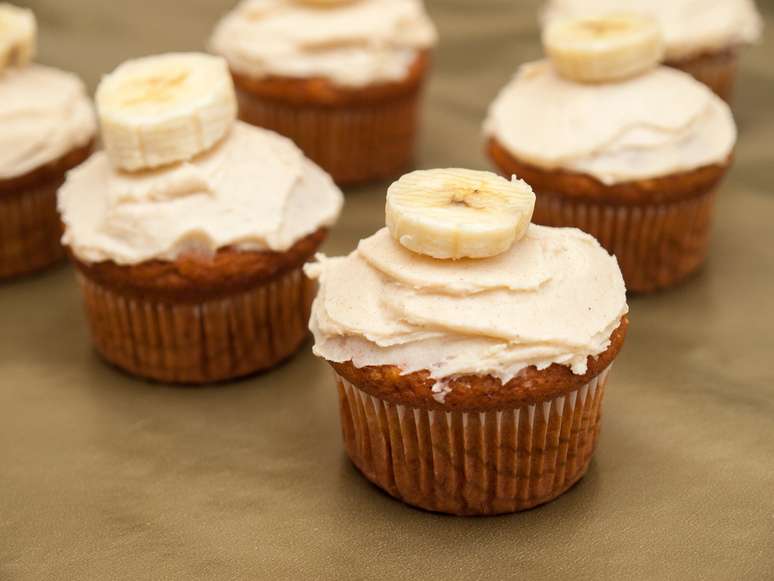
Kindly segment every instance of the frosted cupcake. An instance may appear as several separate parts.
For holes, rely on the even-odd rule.
[[[96,123],[89,99],[81,81],[70,73],[31,63],[36,51],[36,24],[33,12],[6,4],[0,4],[0,153],[0,280],[41,270],[65,256],[60,242],[61,226],[56,210],[56,191],[64,179],[65,172],[89,157],[96,129]]]
[[[436,32],[419,0],[244,0],[218,24],[211,41],[212,50],[228,59],[237,86],[241,118],[249,123],[271,129],[289,137],[312,159],[321,165],[341,185],[395,176],[411,164],[418,126],[421,89],[430,67],[430,51],[436,40]]]
[[[705,86],[681,71],[657,65],[661,52],[658,29],[652,21],[634,16],[612,17],[559,22],[548,30],[543,40],[552,59],[523,65],[513,80],[502,90],[491,107],[484,127],[491,159],[505,175],[515,174],[529,182],[538,194],[534,222],[552,226],[575,226],[593,235],[609,251],[617,256],[629,290],[644,292],[672,286],[697,270],[707,257],[716,188],[730,166],[737,131],[729,107]]]
[[[95,347],[106,360],[135,375],[165,382],[200,383],[226,380],[270,368],[291,355],[304,341],[314,286],[302,273],[302,265],[315,253],[340,211],[343,197],[328,175],[307,159],[289,140],[271,132],[236,122],[236,99],[226,62],[219,58],[196,54],[171,54],[126,62],[103,79],[96,96],[105,149],[71,172],[59,193],[59,206],[65,226],[64,240],[77,270]]]
[[[584,476],[597,442],[602,401],[611,366],[622,345],[627,327],[625,287],[615,259],[607,254],[592,237],[580,231],[529,225],[535,195],[526,183],[468,170],[434,170],[410,173],[391,186],[387,195],[387,227],[361,242],[353,253],[343,258],[321,258],[306,271],[321,281],[310,324],[315,337],[314,351],[332,366],[338,388],[344,444],[352,461],[367,478],[398,499],[425,509],[462,515],[496,514],[526,509],[556,498]]]
[[[731,98],[736,76],[739,49],[761,38],[762,20],[752,0],[548,0],[544,13],[544,25],[566,18],[598,16],[613,12],[631,11],[656,18],[664,33],[666,44],[665,64],[683,70],[707,85],[722,98],[727,101]]]

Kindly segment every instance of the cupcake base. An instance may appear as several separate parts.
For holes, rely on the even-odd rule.
[[[422,509],[459,515],[491,515],[525,510],[553,500],[569,489],[586,473],[599,436],[602,400],[609,371],[609,367],[590,382],[561,396],[528,406],[498,411],[475,412],[432,410],[391,403],[362,391],[340,376],[336,376],[338,388],[344,445],[353,463],[372,482],[396,498]]]
[[[182,258],[174,262],[153,261],[133,266],[122,266],[111,263],[87,264],[74,259],[94,347],[106,361],[136,376],[168,383],[195,384],[219,382],[244,376],[273,367],[295,353],[308,336],[308,321],[317,284],[306,277],[302,269],[324,238],[324,230],[299,241],[287,253],[221,251],[212,259]]]
[[[567,490],[585,474],[599,436],[602,400],[611,367],[624,342],[629,320],[625,316],[611,336],[609,349],[595,357],[589,357],[586,375],[575,375],[566,367],[555,364],[545,369],[526,368],[504,385],[495,376],[464,376],[452,378],[443,397],[433,391],[435,384],[427,370],[405,375],[396,366],[355,367],[351,362],[331,363],[337,383],[344,445],[353,463],[369,480],[399,500],[423,509],[459,515],[490,515],[524,510],[551,501]]]
[[[606,250],[617,257],[628,291],[642,293],[655,291],[676,285],[697,271],[705,261],[708,254],[716,189],[730,162],[660,178],[623,183],[608,186],[589,176],[570,172],[544,170],[517,160],[493,138],[489,144],[489,155],[504,175],[516,175],[531,185],[537,194],[533,221],[538,224],[559,227],[576,227],[594,236]]]
[[[0,181],[0,280],[33,273],[46,268],[61,260],[65,253],[60,241],[62,234],[62,227],[57,211],[57,192],[64,180],[65,173],[86,159],[91,151],[91,144],[73,151],[53,163],[21,177]]]
[[[704,54],[695,57],[674,61],[666,61],[667,65],[681,70],[691,75],[699,81],[711,88],[716,94],[728,103],[732,100],[738,65],[738,57],[736,49],[728,49],[723,51]]]
[[[314,161],[330,174],[338,185],[351,185],[395,176],[410,166],[414,154],[423,79],[429,66],[429,55],[423,53],[417,59],[405,81],[377,85],[360,89],[340,88],[323,79],[302,79],[280,78],[254,79],[238,74],[234,75],[240,107],[240,118],[245,122],[275,131],[291,139]]]

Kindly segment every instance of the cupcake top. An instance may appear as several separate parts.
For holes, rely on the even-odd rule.
[[[548,0],[542,19],[545,24],[567,17],[593,16],[618,11],[634,11],[655,17],[663,30],[666,42],[666,56],[668,60],[675,61],[724,50],[759,40],[762,28],[762,20],[752,0]]]
[[[0,3],[0,117],[0,179],[10,179],[24,175],[57,160],[74,149],[84,146],[92,140],[96,131],[96,121],[84,85],[75,75],[29,62],[35,54],[36,30],[34,16],[30,11]]]
[[[458,230],[475,239],[487,227],[488,217],[481,219],[482,213],[493,207],[490,201],[462,200],[452,194],[444,207],[458,214],[452,217],[427,212],[424,204],[405,211],[418,218],[411,227],[405,218],[401,227],[396,226],[397,219],[388,220],[392,225],[361,241],[355,251],[343,258],[320,258],[316,264],[307,266],[307,273],[320,280],[320,291],[314,304],[310,325],[315,337],[315,354],[333,362],[352,362],[356,367],[396,365],[404,375],[426,369],[437,382],[438,400],[443,398],[448,380],[459,375],[491,375],[506,383],[530,365],[542,370],[553,364],[569,366],[576,375],[586,373],[588,357],[603,353],[610,345],[610,337],[628,311],[624,283],[615,258],[608,255],[592,237],[576,229],[561,229],[530,225],[531,205],[516,214],[514,229],[522,234],[503,251],[478,258],[439,259],[406,247],[407,239],[420,240],[425,232],[429,238],[452,240],[438,225],[456,219]],[[467,172],[467,184],[454,177],[436,187],[452,192],[506,190],[528,192],[534,207],[534,195],[524,182],[510,182],[486,172]],[[409,187],[437,176],[434,171],[409,174]],[[395,185],[388,194],[388,208],[395,203],[389,199],[395,195]],[[485,247],[495,249],[489,238]],[[504,210],[493,210],[498,217]]]
[[[726,162],[736,142],[736,128],[729,107],[707,87],[681,71],[656,65],[662,53],[652,27],[635,15],[559,22],[547,31],[543,41],[552,59],[523,65],[491,105],[483,131],[520,160],[546,170],[566,170],[590,175],[607,184],[657,177]]]
[[[326,173],[307,159],[291,141],[274,133],[235,121],[235,98],[225,62],[217,57],[187,54],[150,57],[125,64],[104,80],[96,96],[106,150],[98,153],[70,173],[59,193],[59,207],[65,227],[63,242],[84,262],[112,261],[121,264],[134,264],[152,259],[173,260],[185,253],[211,254],[222,248],[285,251],[301,238],[335,222],[343,202],[342,194]]]
[[[419,52],[434,45],[437,38],[435,28],[426,13],[421,0],[344,0],[317,1],[307,0],[244,0],[218,24],[211,40],[213,51],[225,57],[235,72],[254,78],[275,76],[297,78],[323,78],[342,87],[361,87],[377,83],[400,81],[406,77]]]

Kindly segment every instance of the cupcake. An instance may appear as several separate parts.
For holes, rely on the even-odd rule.
[[[597,443],[602,401],[612,363],[622,347],[628,323],[624,283],[615,258],[608,255],[592,237],[578,230],[529,225],[535,195],[524,182],[502,178],[487,172],[452,169],[414,172],[398,180],[387,192],[387,228],[360,242],[356,250],[344,258],[321,258],[306,270],[321,283],[309,323],[315,337],[314,352],[331,364],[338,389],[344,445],[354,465],[372,482],[403,502],[428,510],[463,515],[487,515],[527,509],[556,498],[584,476]]]
[[[236,97],[225,60],[202,54],[169,54],[126,62],[101,81],[96,97],[105,149],[71,172],[59,193],[59,207],[65,227],[63,241],[76,268],[92,337],[97,351],[108,361],[134,375],[164,382],[199,383],[222,381],[272,367],[295,353],[308,334],[306,326],[315,287],[302,271],[303,264],[317,251],[340,211],[343,196],[326,173],[306,158],[291,141],[274,133],[236,121]]]
[[[212,50],[228,60],[237,89],[241,118],[246,122],[276,131],[290,138],[340,184],[359,183],[397,175],[411,163],[417,134],[421,89],[430,67],[430,51],[436,40],[436,32],[423,7],[421,0],[245,0],[219,23],[211,40]]]
[[[716,189],[729,167],[737,133],[729,107],[705,86],[681,71],[656,65],[663,50],[656,23],[637,15],[560,21],[548,29],[543,39],[551,59],[524,65],[493,102],[484,126],[490,157],[505,175],[515,174],[529,182],[537,193],[534,222],[551,226],[575,226],[595,236],[606,249],[617,256],[629,291],[647,292],[672,286],[696,271],[706,259]]]
[[[635,12],[655,18],[664,32],[666,45],[665,64],[683,70],[705,84],[727,102],[731,99],[737,71],[738,55],[740,48],[759,40],[762,29],[762,20],[752,0],[548,0],[543,16],[544,25],[566,18],[597,16],[619,11]]]
[[[56,192],[63,181],[66,171],[82,162],[90,153],[96,129],[96,123],[89,99],[81,81],[73,74],[32,63],[36,49],[36,24],[33,12],[7,4],[0,4],[0,142],[0,280],[42,270],[64,257],[64,251],[60,243],[61,226],[56,210]]]

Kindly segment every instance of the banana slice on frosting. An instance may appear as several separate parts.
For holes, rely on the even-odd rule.
[[[596,17],[559,20],[549,25],[543,33],[543,42],[546,52],[560,75],[574,81],[592,83],[621,80],[637,75],[656,66],[664,57],[664,40],[658,24],[654,19],[634,14],[622,14]]]
[[[388,189],[386,205],[386,224],[393,238],[411,251],[440,259],[481,258],[495,256],[507,250],[526,233],[534,210],[535,196],[530,186],[514,177],[511,181],[490,172],[461,169],[438,169],[423,171],[416,171],[403,176]]]
[[[96,102],[101,124],[103,141],[111,162],[118,168],[129,171],[148,169],[190,159],[214,146],[229,132],[237,117],[237,104],[232,80],[225,59],[198,53],[173,53],[127,61],[102,80],[96,94]]]
[[[36,52],[37,28],[35,16],[31,10],[20,8],[7,3],[0,3],[0,71],[13,66],[22,66],[29,63],[34,57]]]

